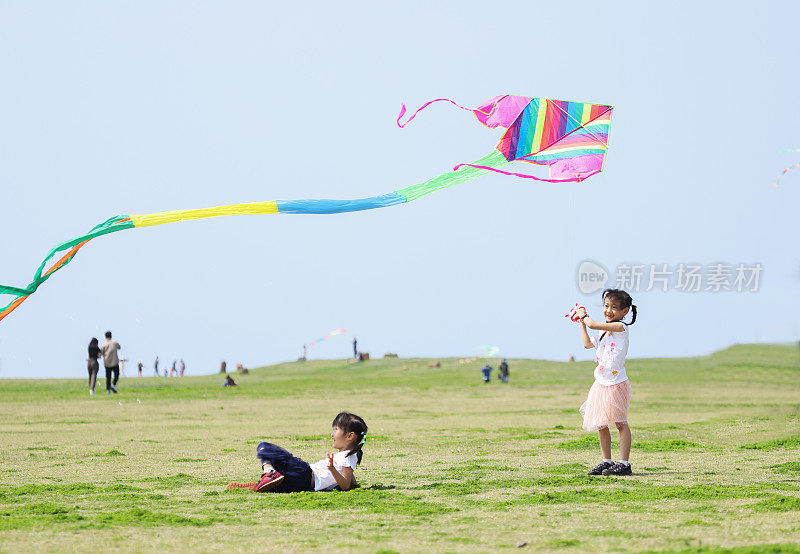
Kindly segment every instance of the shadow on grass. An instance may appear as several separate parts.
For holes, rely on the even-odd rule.
[[[256,503],[260,506],[271,509],[341,511],[352,510],[389,514],[415,516],[429,516],[453,512],[455,509],[438,502],[427,501],[418,496],[414,496],[392,491],[393,486],[374,485],[345,491],[334,491],[325,493],[315,492],[302,492],[286,494],[260,494],[244,490],[227,490],[222,493],[219,502],[243,504]]]

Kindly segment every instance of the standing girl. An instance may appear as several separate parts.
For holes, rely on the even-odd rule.
[[[628,424],[628,412],[631,396],[631,387],[624,365],[629,343],[628,327],[636,321],[637,309],[628,293],[619,289],[607,289],[602,293],[604,322],[599,322],[590,318],[584,308],[578,308],[576,315],[579,319],[580,330],[584,348],[597,348],[596,365],[594,372],[595,381],[590,390],[586,401],[579,410],[583,416],[583,428],[587,431],[598,430],[603,461],[590,471],[588,475],[632,475],[632,469],[629,459],[631,444],[631,434]],[[620,433],[620,460],[615,463],[611,456],[611,437],[609,426],[613,422]],[[587,328],[603,332],[598,336],[588,337]],[[629,324],[621,320],[632,310],[632,318]]]
[[[278,492],[325,491],[337,488],[346,491],[356,485],[354,470],[363,457],[362,448],[366,440],[367,426],[362,418],[352,413],[340,412],[332,422],[332,445],[338,452],[334,454],[328,454],[326,458],[312,464],[306,462],[294,456],[283,448],[268,442],[261,442],[257,447],[257,454],[262,466],[262,477],[258,483],[228,483],[227,489],[245,489],[257,492]]]

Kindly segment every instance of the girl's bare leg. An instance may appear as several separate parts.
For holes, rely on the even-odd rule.
[[[599,439],[601,448],[602,455],[604,460],[611,459],[611,436],[610,431],[608,427],[598,428]]]
[[[620,452],[621,460],[629,460],[632,439],[630,429],[627,423],[617,423],[616,425],[620,435]],[[610,445],[609,450],[610,452]]]

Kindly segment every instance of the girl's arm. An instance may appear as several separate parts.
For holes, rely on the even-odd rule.
[[[579,324],[581,332],[581,336],[584,348],[588,349],[594,347],[594,345],[591,341],[588,335],[586,327],[584,320],[579,320]],[[584,318],[587,319],[589,318]]]
[[[333,454],[328,454],[328,466],[337,484],[341,490],[346,491],[350,489],[353,478],[353,469],[348,466],[343,467],[341,473],[333,464]]]
[[[625,328],[623,324],[619,322],[606,323],[598,322],[593,320],[587,316],[580,322],[590,329],[597,330],[615,332],[624,332]]]

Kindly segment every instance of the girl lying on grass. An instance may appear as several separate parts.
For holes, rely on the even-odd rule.
[[[584,308],[576,309],[584,348],[597,348],[596,360],[598,364],[594,372],[595,381],[590,390],[586,402],[579,408],[583,418],[583,428],[587,431],[598,430],[603,461],[590,471],[588,475],[632,475],[632,469],[629,459],[631,444],[631,433],[628,424],[628,411],[631,398],[631,386],[626,373],[624,363],[628,351],[629,337],[628,326],[633,325],[636,319],[637,309],[628,293],[619,289],[607,289],[602,293],[604,322],[595,321],[589,317]],[[620,460],[615,463],[611,457],[611,435],[608,426],[612,424],[616,425],[620,435]],[[589,337],[586,328],[602,331],[601,335]],[[621,320],[632,310],[632,320],[628,324]]]
[[[362,450],[368,429],[366,424],[362,418],[352,413],[342,412],[337,415],[332,424],[332,447],[339,451],[334,454],[328,454],[326,459],[310,464],[298,458],[279,446],[266,442],[261,442],[257,447],[257,456],[261,463],[262,473],[260,481],[249,483],[230,482],[225,489],[244,489],[259,492],[272,492],[285,493],[307,491],[328,491],[337,487],[345,492],[357,485],[354,475],[354,470],[361,460],[363,455]]]

